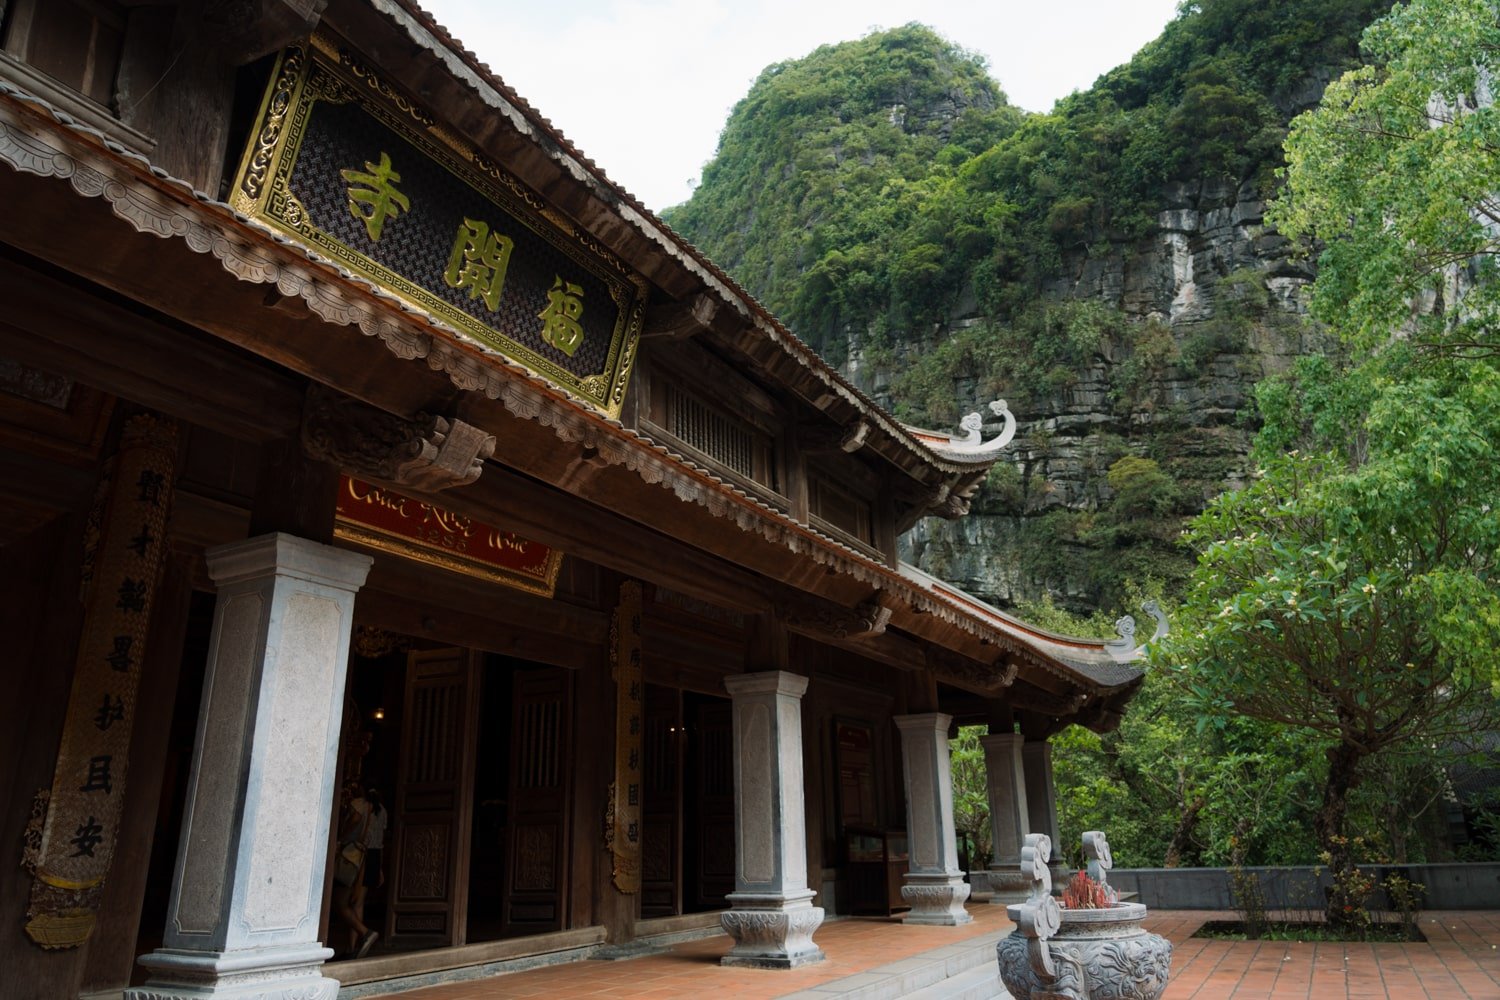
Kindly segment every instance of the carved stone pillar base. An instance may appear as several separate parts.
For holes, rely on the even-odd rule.
[[[954,926],[971,923],[973,918],[964,908],[963,903],[969,898],[970,886],[958,875],[927,875],[908,873],[901,891],[902,897],[912,909],[903,917],[903,923]]]
[[[991,867],[988,871],[988,878],[991,894],[990,903],[1000,905],[1025,901],[1029,896],[1031,880],[1019,870],[1019,865],[1008,867]]]
[[[721,924],[736,944],[720,963],[726,966],[788,969],[823,961],[824,953],[811,939],[824,917],[824,909],[810,905],[810,900],[815,894],[810,890],[787,897],[732,893],[727,897],[734,908],[721,915]]]
[[[339,982],[321,975],[321,964],[333,956],[333,952],[316,944],[276,948],[258,949],[252,953],[225,953],[161,949],[142,957],[140,963],[152,972],[146,985],[125,989],[124,1000],[261,1000],[334,1000],[340,987]]]

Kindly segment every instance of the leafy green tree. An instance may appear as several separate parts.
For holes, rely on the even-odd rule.
[[[1349,800],[1372,759],[1398,751],[1454,744],[1494,723],[1494,649],[1500,648],[1500,596],[1494,577],[1500,545],[1500,374],[1486,364],[1452,367],[1413,377],[1403,352],[1393,352],[1324,388],[1324,404],[1282,410],[1303,415],[1350,400],[1369,401],[1367,418],[1340,427],[1324,420],[1320,451],[1266,456],[1260,478],[1246,489],[1219,497],[1191,524],[1187,539],[1200,553],[1194,581],[1171,635],[1151,649],[1152,664],[1171,673],[1215,724],[1222,726],[1235,714],[1299,729],[1327,742],[1327,771],[1314,831],[1336,874],[1352,866],[1348,825]],[[1331,897],[1328,919],[1336,923],[1344,916]]]
[[[1412,334],[1419,343],[1470,356],[1500,352],[1500,284],[1495,281],[1496,256],[1500,251],[1500,112],[1492,95],[1500,74],[1500,19],[1491,0],[1415,0],[1394,9],[1363,36],[1372,63],[1351,71],[1328,87],[1319,108],[1296,119],[1286,144],[1285,192],[1267,216],[1288,237],[1323,241],[1313,306],[1317,316],[1364,348],[1375,348],[1397,335]]]
[[[967,860],[971,868],[988,866],[992,853],[987,778],[983,748],[978,739],[988,731],[986,726],[961,726],[957,738],[949,741],[955,829],[960,838],[973,852]]]
[[[1320,743],[1281,725],[1238,716],[1213,726],[1197,724],[1196,704],[1160,670],[1152,670],[1117,730],[1102,736],[1074,726],[1054,738],[1054,774],[1063,844],[1073,851],[1085,829],[1108,830],[1120,865],[1157,866],[1311,863],[1315,858],[1311,824],[1323,767]],[[1081,619],[1045,600],[1023,606],[1021,613],[1028,621],[1064,634],[1099,635],[1112,631],[1112,616],[1097,614]],[[1138,605],[1148,595],[1163,599],[1159,589],[1128,587],[1127,604]]]

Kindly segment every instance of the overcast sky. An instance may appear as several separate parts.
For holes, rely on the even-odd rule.
[[[1100,74],[1125,61],[1175,16],[1176,0],[870,0],[574,0],[501,4],[491,0],[420,0],[434,16],[621,185],[655,211],[686,200],[704,165],[713,155],[727,114],[766,64],[804,56],[820,45],[858,38],[873,29],[921,21],[965,48],[981,53],[1012,103],[1041,112],[1075,89],[1086,89]]]

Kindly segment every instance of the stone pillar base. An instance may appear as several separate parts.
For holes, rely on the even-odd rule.
[[[902,918],[903,923],[954,926],[971,923],[973,918],[962,906],[969,896],[971,888],[959,875],[925,875],[908,873],[901,891],[902,897],[912,909]]]
[[[224,952],[204,952],[162,948],[138,959],[152,973],[145,985],[124,990],[124,1000],[307,1000],[334,1000],[340,987],[339,982],[321,975],[321,965],[333,956],[333,951],[316,944]]]
[[[724,966],[788,969],[823,961],[824,953],[812,940],[812,936],[823,920],[824,910],[809,903],[815,894],[810,891],[788,897],[733,893],[727,897],[733,908],[721,915],[721,924],[736,944],[720,961]]]
[[[1018,866],[989,869],[989,882],[991,893],[990,904],[1003,905],[1024,902],[1029,898],[1031,881],[1029,877],[1021,873]]]

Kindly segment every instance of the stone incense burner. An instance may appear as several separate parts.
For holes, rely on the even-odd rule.
[[[1140,927],[1148,909],[1140,903],[1117,903],[1094,909],[1063,909],[1051,894],[1051,880],[1046,863],[1050,860],[1050,838],[1039,834],[1028,834],[1022,853],[1022,870],[1032,877],[1032,894],[1027,902],[1006,908],[1018,929],[996,945],[1001,980],[1016,1000],[1159,1000],[1168,982],[1172,946],[1167,940]],[[1105,835],[1092,831],[1084,835],[1085,854],[1089,857],[1089,877],[1107,890],[1106,871],[1112,864]]]

